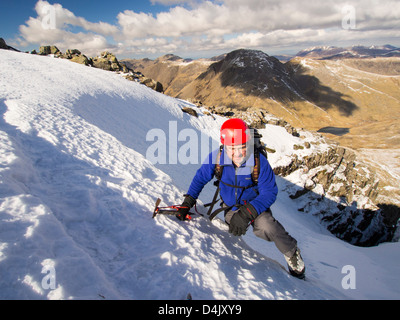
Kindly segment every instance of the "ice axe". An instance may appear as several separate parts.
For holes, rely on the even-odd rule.
[[[176,215],[181,208],[187,208],[187,207],[179,205],[175,205],[163,207],[160,207],[161,200],[159,197],[156,201],[155,205],[155,209],[154,209],[152,218],[153,218],[158,214],[172,215]],[[185,218],[185,220],[190,220],[192,219],[190,215],[191,213],[189,212]]]

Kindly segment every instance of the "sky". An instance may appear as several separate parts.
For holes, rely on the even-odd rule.
[[[104,1],[60,0],[56,1],[28,0],[3,1],[0,5],[0,36],[6,40],[7,44],[24,51],[37,49],[42,45],[56,45],[63,53],[68,49],[77,49],[89,56],[96,56],[101,52],[107,50],[112,52],[119,58],[154,58],[171,53],[186,58],[208,58],[240,48],[261,50],[270,55],[294,54],[303,49],[316,46],[384,45],[389,44],[400,47],[400,0],[315,0],[311,1],[289,0],[214,0],[207,1],[191,0],[164,0],[134,1],[122,0]]]

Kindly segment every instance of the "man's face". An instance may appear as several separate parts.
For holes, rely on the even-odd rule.
[[[232,146],[226,145],[225,147],[226,153],[231,160],[237,165],[241,165],[245,160],[246,159],[247,151],[246,144],[241,144],[243,145],[236,145]]]

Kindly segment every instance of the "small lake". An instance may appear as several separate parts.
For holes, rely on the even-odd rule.
[[[332,127],[325,127],[320,129],[316,132],[323,133],[329,133],[338,136],[342,136],[350,132],[350,128]]]

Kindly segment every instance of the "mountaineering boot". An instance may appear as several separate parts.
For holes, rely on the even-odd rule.
[[[297,248],[294,254],[290,257],[286,256],[287,255],[284,256],[287,262],[288,266],[289,272],[292,276],[302,279],[304,279],[305,275],[305,265],[300,253],[300,250]]]

